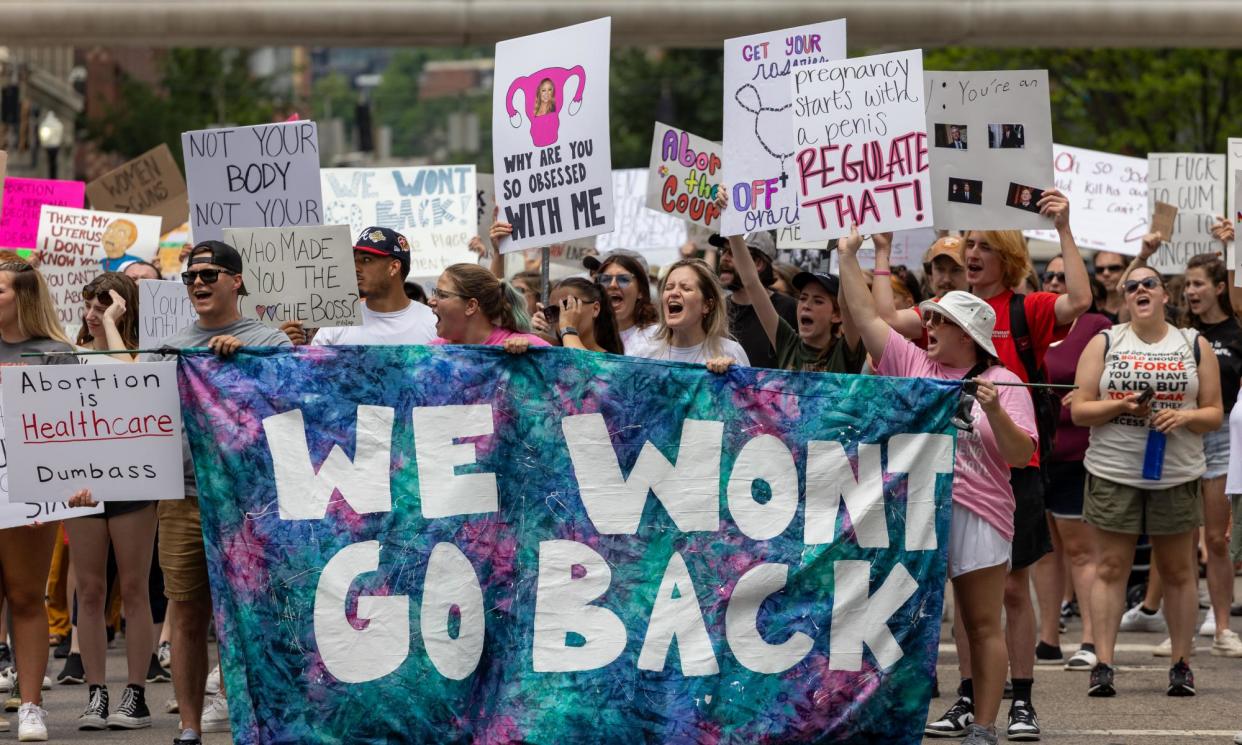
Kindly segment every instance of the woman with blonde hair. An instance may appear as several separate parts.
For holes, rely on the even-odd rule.
[[[47,739],[46,713],[41,706],[41,686],[46,673],[48,628],[44,597],[58,525],[56,521],[0,530],[0,594],[11,612],[17,680],[15,693],[21,700],[18,717],[18,734],[21,741],[43,741]],[[34,364],[76,364],[79,360],[71,354],[73,348],[60,325],[44,278],[28,262],[0,262],[0,366]],[[12,494],[12,502],[21,502],[23,494]],[[0,730],[8,730],[8,721],[0,719]],[[22,357],[27,353],[41,353],[35,357]]]
[[[661,292],[659,324],[650,344],[636,354],[645,358],[706,364],[714,372],[723,372],[731,364],[749,365],[749,359],[741,346],[729,336],[724,291],[715,273],[701,259],[682,259],[670,265]]]

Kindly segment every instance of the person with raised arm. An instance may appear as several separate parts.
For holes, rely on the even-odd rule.
[[[995,724],[1001,702],[1009,658],[1001,621],[1001,612],[1014,532],[1014,497],[1008,478],[1009,469],[1026,464],[1035,450],[1036,434],[1032,401],[1021,387],[995,385],[1020,383],[1016,375],[997,362],[993,338],[994,310],[980,298],[962,291],[949,292],[937,302],[927,300],[920,306],[928,333],[928,347],[924,351],[890,326],[879,314],[856,255],[862,239],[856,228],[839,243],[842,290],[864,345],[879,375],[969,381],[976,389],[969,430],[959,433],[955,456],[952,517],[949,540],[949,573],[968,645],[975,663],[974,679],[962,697],[970,711],[962,713],[961,733],[968,745],[994,745],[999,741]]]
[[[929,247],[924,264],[930,268],[929,285],[937,300],[952,290],[967,290],[963,239],[958,236],[941,236]],[[926,333],[917,307],[900,310],[896,308],[891,284],[872,282],[872,292],[879,312],[886,322],[908,338],[925,345]],[[891,234],[872,235],[875,252],[875,265],[873,276],[891,276]]]

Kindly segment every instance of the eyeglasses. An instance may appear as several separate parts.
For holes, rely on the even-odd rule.
[[[1102,273],[1119,273],[1125,269],[1125,265],[1121,264],[1108,264],[1110,265],[1095,266],[1095,273],[1099,274]]]
[[[438,301],[444,300],[452,297],[456,297],[468,300],[469,296],[463,294],[445,290],[444,290],[437,287],[432,290],[431,295],[432,298]]]
[[[948,321],[948,320],[943,314],[935,312],[928,312],[922,321],[925,328],[932,329],[938,328]]]
[[[217,269],[203,269],[183,272],[181,276],[184,284],[188,286],[193,285],[196,280],[201,280],[204,285],[211,285],[217,282],[221,274],[236,275],[236,273]]]
[[[1135,294],[1140,286],[1150,291],[1155,289],[1161,285],[1161,281],[1155,277],[1147,277],[1140,280],[1127,280],[1123,285],[1124,292],[1127,294]]]
[[[1065,283],[1066,276],[1064,272],[1045,272],[1042,276],[1042,282],[1047,283],[1055,281],[1061,283]]]
[[[619,288],[624,289],[630,286],[634,281],[634,276],[629,274],[601,274],[596,275],[595,281],[597,285],[604,289],[615,283]]]

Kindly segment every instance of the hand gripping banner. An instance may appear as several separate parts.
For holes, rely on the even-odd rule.
[[[184,415],[196,468],[213,599],[236,743],[920,743],[939,641],[953,468],[953,425],[960,383],[740,369],[718,376],[696,366],[557,349],[510,355],[495,347],[305,347],[292,351],[260,350],[225,361],[202,351],[182,355],[179,371]]]

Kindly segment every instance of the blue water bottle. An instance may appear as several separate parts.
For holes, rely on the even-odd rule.
[[[1164,433],[1154,429],[1149,429],[1144,457],[1142,475],[1144,479],[1157,481],[1162,478],[1165,449],[1167,437]]]

